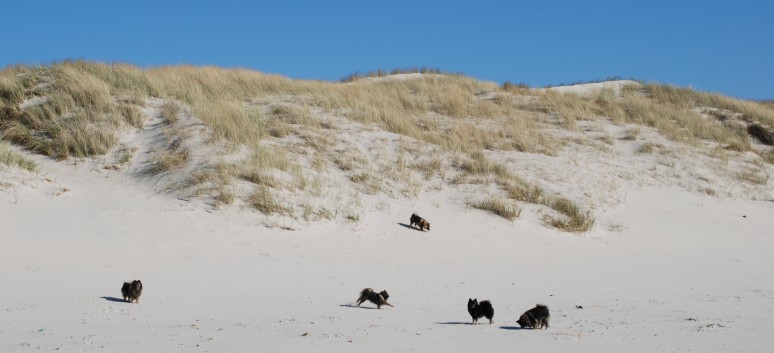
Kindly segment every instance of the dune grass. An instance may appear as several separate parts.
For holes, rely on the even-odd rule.
[[[4,139],[21,145],[33,151],[64,160],[70,156],[81,157],[103,154],[117,143],[115,135],[116,129],[126,126],[140,127],[141,123],[141,115],[126,103],[116,102],[111,94],[110,85],[96,77],[86,74],[75,67],[64,65],[56,65],[49,67],[25,68],[6,68],[1,75],[3,83],[2,94],[3,100],[0,109],[0,131]],[[46,98],[42,103],[23,109],[19,108],[20,103],[26,99],[43,94]]]
[[[728,110],[742,115],[742,119],[749,123],[755,123],[774,128],[774,110],[760,103],[735,99],[717,94],[701,92],[669,85],[655,84],[645,84],[640,92],[628,92],[615,108],[602,109],[600,113],[608,115],[617,120],[656,128],[660,132],[674,141],[697,145],[702,141],[711,141],[737,151],[751,151],[749,134],[745,131],[725,126],[716,120],[706,118],[696,108],[708,107]]]
[[[278,202],[268,187],[263,186],[260,187],[248,197],[248,203],[254,208],[264,214],[288,214],[289,210]]]
[[[179,120],[180,107],[177,103],[173,102],[167,102],[162,105],[161,110],[161,115],[164,120],[169,124],[173,124]]]
[[[9,143],[4,141],[0,141],[0,163],[5,165],[18,167],[25,170],[32,172],[36,172],[38,168],[37,164],[33,161],[27,158],[15,151],[11,148]]]
[[[539,185],[525,181],[514,174],[504,165],[487,159],[482,152],[472,153],[468,158],[456,163],[457,168],[464,173],[474,176],[492,177],[492,183],[496,184],[505,194],[506,198],[496,197],[481,201],[472,201],[467,204],[475,208],[484,210],[512,221],[520,215],[521,210],[517,205],[509,203],[506,199],[527,203],[546,206],[554,210],[561,216],[557,217],[546,217],[546,224],[564,231],[575,232],[582,232],[590,230],[593,226],[595,221],[590,211],[585,211],[573,201],[567,198],[548,195]]]
[[[438,75],[416,80],[375,82],[355,81],[347,85],[322,82],[298,81],[248,70],[230,70],[208,67],[176,66],[144,70],[125,65],[110,65],[79,61],[69,61],[38,69],[38,78],[51,76],[52,86],[42,92],[50,99],[39,110],[22,112],[36,121],[23,121],[24,126],[30,127],[39,122],[53,122],[59,116],[89,112],[76,126],[102,123],[117,129],[122,123],[137,126],[138,122],[132,116],[122,119],[118,108],[123,104],[111,100],[112,95],[126,95],[136,97],[154,96],[178,100],[192,107],[195,116],[210,125],[218,137],[235,144],[251,145],[265,136],[267,131],[266,121],[248,110],[243,103],[247,99],[255,97],[288,95],[306,97],[310,104],[331,112],[340,112],[356,122],[378,125],[386,130],[459,151],[475,151],[483,148],[537,152],[554,148],[546,144],[527,111],[521,119],[516,103],[473,99],[477,92],[501,90],[494,84],[480,82],[458,75]],[[21,83],[10,79],[16,72],[7,72],[4,95],[14,102],[20,100]],[[11,138],[18,143],[31,146],[46,143],[18,129]],[[66,158],[71,155],[83,156],[74,149],[52,151],[38,146],[37,151]],[[273,135],[285,136],[281,126],[268,126]],[[80,148],[79,150],[97,154],[106,148]],[[288,116],[283,114],[274,114],[280,121]],[[49,127],[44,130],[54,130],[61,127]],[[99,145],[84,141],[83,145]]]
[[[165,149],[156,152],[151,159],[151,163],[147,172],[151,174],[157,174],[177,169],[182,167],[188,161],[189,153],[187,150],[181,149],[170,149],[172,150]]]
[[[581,210],[576,203],[569,199],[562,197],[555,197],[549,201],[551,208],[559,212],[563,217],[558,217],[547,215],[543,218],[548,224],[563,231],[576,232],[582,232],[590,230],[594,225],[595,221],[591,212]]]
[[[737,173],[738,179],[744,182],[759,185],[767,185],[769,178],[768,174],[763,170],[759,168],[747,168]]]
[[[516,205],[510,203],[499,198],[492,198],[486,200],[474,202],[470,202],[469,206],[486,211],[490,212],[496,215],[511,221],[519,217],[522,210]]]

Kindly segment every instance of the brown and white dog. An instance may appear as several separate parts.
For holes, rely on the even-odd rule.
[[[386,290],[384,290],[378,293],[370,288],[366,288],[361,291],[360,296],[357,301],[357,305],[358,307],[367,300],[373,303],[377,306],[377,309],[381,309],[381,305],[394,306],[387,302],[389,295]]]
[[[416,224],[419,229],[424,231],[425,230],[429,231],[430,229],[430,223],[426,220],[414,213],[414,214],[411,215],[410,222],[410,226],[412,227]]]

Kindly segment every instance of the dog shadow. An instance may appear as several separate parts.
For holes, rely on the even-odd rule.
[[[442,325],[472,325],[472,323],[470,322],[437,322],[437,324]]]
[[[115,302],[127,302],[123,299],[114,297],[105,296],[101,297],[99,297],[108,301]]]
[[[399,221],[398,225],[399,225],[406,228],[417,231],[421,231],[423,230],[419,229],[412,227],[411,226],[404,223],[400,223]]]
[[[376,309],[374,310],[378,309],[375,307],[361,306],[359,307],[355,305],[351,304],[343,304],[338,306],[343,307],[362,309]]]
[[[501,326],[498,328],[502,329],[507,330],[523,330],[523,328],[519,326]]]

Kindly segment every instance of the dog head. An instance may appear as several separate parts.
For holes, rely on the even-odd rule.
[[[426,219],[425,221],[424,219],[420,221],[420,227],[421,229],[425,229],[429,231],[430,229],[430,224]]]
[[[530,327],[533,325],[532,324],[527,314],[526,313],[522,315],[521,315],[517,322],[522,328],[526,327]]]
[[[384,290],[379,293],[385,301],[386,300],[390,297],[389,296],[388,291]]]
[[[477,298],[475,299],[470,299],[470,297],[467,305],[469,312],[472,312],[478,305]]]
[[[142,282],[139,280],[134,280],[132,283],[132,287],[135,291],[139,291],[138,292],[142,290],[143,286],[142,287]]]

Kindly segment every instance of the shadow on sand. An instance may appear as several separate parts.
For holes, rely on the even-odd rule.
[[[115,302],[127,302],[123,299],[114,297],[105,296],[101,297],[99,297],[108,301]]]
[[[356,308],[361,309],[378,309],[375,307],[361,306],[359,307],[355,305],[351,304],[343,304],[339,306],[342,307]]]
[[[518,326],[501,326],[498,328],[506,330],[521,330],[524,329]]]
[[[398,225],[399,225],[406,228],[417,231],[421,231],[423,230],[412,227],[411,226],[404,223],[398,223]]]

